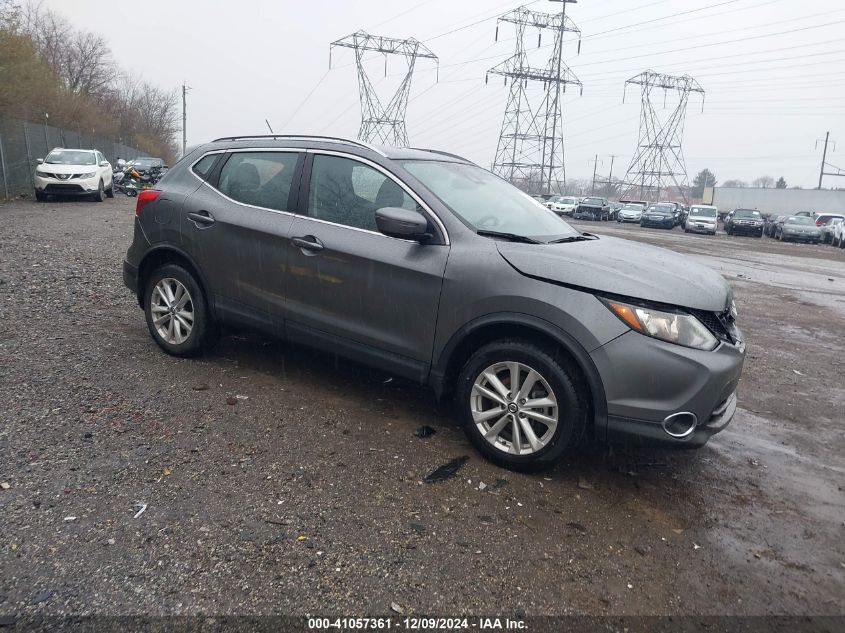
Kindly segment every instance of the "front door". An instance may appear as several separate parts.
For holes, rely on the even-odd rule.
[[[442,284],[449,248],[443,235],[427,244],[389,237],[377,231],[374,211],[383,207],[402,207],[426,213],[406,188],[379,166],[347,155],[315,153],[309,176],[303,179],[304,191],[300,198],[300,209],[291,230],[292,240],[288,255],[288,272],[286,292],[289,319],[286,327],[291,338],[369,362],[411,378],[424,379],[430,363]]]

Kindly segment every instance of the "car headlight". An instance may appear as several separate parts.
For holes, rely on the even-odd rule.
[[[80,178],[85,179],[89,178],[93,178],[96,174],[96,172],[87,172],[89,173],[84,173],[80,174]]]
[[[718,340],[697,318],[689,314],[681,312],[670,312],[654,308],[628,304],[611,300],[603,300],[608,309],[633,330],[660,340],[688,347],[709,351],[715,349],[718,345]]]
[[[46,172],[40,168],[36,168],[35,173],[40,176],[45,176]]]

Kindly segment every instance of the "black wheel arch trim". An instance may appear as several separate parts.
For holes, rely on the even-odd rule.
[[[215,317],[216,313],[213,297],[213,291],[195,260],[182,249],[171,243],[167,242],[158,244],[146,251],[141,258],[137,269],[138,273],[136,294],[138,299],[139,304],[143,309],[143,298],[142,294],[144,290],[142,282],[142,271],[145,272],[144,268],[145,264],[151,257],[161,253],[172,253],[187,261],[196,275],[202,291],[204,292],[208,311]]]
[[[522,313],[502,312],[488,314],[474,319],[457,330],[450,338],[441,351],[429,374],[429,383],[439,400],[445,392],[447,374],[452,357],[462,341],[484,327],[510,325],[529,328],[554,340],[572,357],[585,376],[590,392],[590,398],[594,420],[594,433],[597,439],[605,439],[607,424],[607,400],[600,375],[588,351],[570,334],[556,325],[538,317]]]

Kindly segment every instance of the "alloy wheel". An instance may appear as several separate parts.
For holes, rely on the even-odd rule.
[[[190,335],[194,325],[194,305],[188,289],[179,280],[172,278],[164,278],[157,283],[152,292],[150,308],[154,326],[158,335],[166,342],[172,345],[182,344]]]
[[[471,414],[478,431],[496,449],[515,455],[528,455],[539,451],[546,447],[553,437],[557,428],[559,413],[557,399],[547,380],[539,372],[524,364],[512,361],[505,361],[492,364],[479,374],[474,383],[470,395]]]

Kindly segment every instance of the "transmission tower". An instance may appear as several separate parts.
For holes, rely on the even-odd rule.
[[[565,181],[564,153],[562,123],[561,95],[569,84],[575,84],[583,91],[582,83],[562,60],[564,33],[569,32],[577,33],[579,53],[581,32],[566,15],[566,5],[578,0],[551,0],[562,3],[561,13],[544,13],[521,7],[499,17],[496,30],[496,41],[500,22],[514,23],[516,30],[516,53],[487,72],[505,77],[505,84],[510,77],[510,90],[493,166],[493,172],[529,193],[547,194],[553,191],[560,191]],[[525,37],[528,26],[538,29],[537,47],[541,47],[542,35],[545,30],[553,30],[554,38],[551,55],[542,67],[532,66],[528,59]],[[530,82],[542,82],[542,94],[529,90]]]
[[[405,117],[414,67],[418,57],[432,59],[439,64],[438,58],[431,50],[414,38],[402,39],[374,36],[363,31],[359,31],[330,44],[330,68],[331,66],[331,50],[335,47],[354,48],[357,68],[361,108],[361,125],[358,138],[365,141],[385,145],[403,147],[408,145]],[[405,57],[407,64],[407,73],[385,107],[380,99],[364,67],[364,54],[369,51],[385,54],[385,76],[387,76],[387,56],[392,54]]]
[[[634,191],[639,190],[639,200],[658,201],[662,192],[674,185],[682,194],[686,202],[688,184],[686,168],[682,150],[682,140],[687,104],[691,93],[701,93],[703,107],[704,89],[689,75],[677,76],[662,74],[648,70],[624,82],[626,91],[628,83],[641,86],[641,106],[638,147],[628,167],[625,179],[626,189],[622,197],[628,196]],[[665,109],[668,91],[677,91],[679,98],[678,103],[668,116],[660,117],[655,108],[652,92],[656,89],[663,89],[663,105]]]

